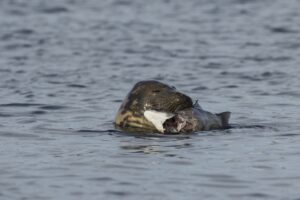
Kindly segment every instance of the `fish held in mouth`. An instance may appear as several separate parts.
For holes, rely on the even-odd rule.
[[[167,134],[191,133],[198,131],[205,131],[219,129],[224,129],[228,128],[228,124],[230,116],[230,112],[223,112],[218,114],[214,114],[210,112],[204,110],[198,105],[188,108],[173,113],[169,113],[152,110],[145,111],[144,115],[146,119],[153,123],[157,130],[162,133]]]

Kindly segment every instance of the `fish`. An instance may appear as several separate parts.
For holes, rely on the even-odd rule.
[[[160,133],[167,134],[171,134],[190,133],[200,131],[204,131],[220,129],[225,129],[229,127],[229,120],[231,113],[229,112],[224,112],[216,114],[206,111],[197,103],[192,107],[188,108],[178,111],[171,113],[153,110],[146,110],[144,113],[145,118],[151,122],[156,128]]]

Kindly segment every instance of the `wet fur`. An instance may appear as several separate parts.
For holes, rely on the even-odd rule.
[[[150,130],[156,130],[153,124],[144,117],[145,110],[154,110],[166,112],[175,112],[175,111],[193,106],[192,99],[184,94],[177,91],[175,88],[157,81],[141,81],[136,84],[129,93],[124,100],[121,105],[115,119],[115,124],[120,127],[133,127],[142,128]]]

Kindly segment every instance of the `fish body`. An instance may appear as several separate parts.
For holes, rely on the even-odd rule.
[[[212,113],[204,110],[199,106],[194,106],[196,107],[187,108],[183,110],[173,113],[167,113],[156,111],[146,111],[145,117],[156,127],[158,131],[165,134],[170,133],[190,133],[198,131],[205,131],[219,129],[224,129],[228,127],[228,123],[230,116],[230,112],[225,112],[217,114]]]

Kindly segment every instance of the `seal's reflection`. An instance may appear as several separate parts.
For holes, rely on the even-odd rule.
[[[167,152],[166,150],[162,150],[160,146],[158,145],[132,145],[128,144],[130,145],[122,145],[121,148],[122,149],[131,151],[133,153],[141,153],[148,154],[159,153],[163,153]]]
[[[167,153],[176,149],[191,148],[192,144],[186,141],[187,137],[183,138],[172,138],[171,141],[168,137],[166,141],[164,138],[155,138],[151,137],[150,140],[152,140],[150,144],[145,144],[145,142],[142,143],[144,144],[139,144],[138,145],[136,141],[130,141],[122,142],[122,145],[119,147],[124,150],[129,151],[132,153],[157,154],[162,153]],[[149,142],[149,138],[147,138],[148,142]]]

